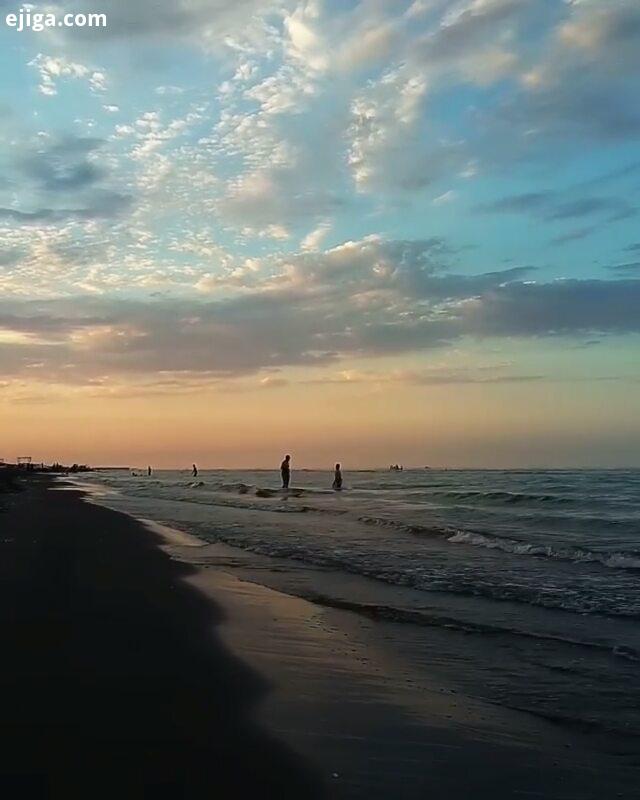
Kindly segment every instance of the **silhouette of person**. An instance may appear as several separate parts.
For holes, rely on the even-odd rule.
[[[152,470],[151,466],[148,466],[147,471],[148,476],[151,476],[152,474]]]
[[[194,478],[198,476],[198,470],[196,465],[195,462],[192,466],[192,474]]]
[[[341,467],[340,463],[336,463],[335,467],[334,478],[332,488],[337,491],[340,491],[342,488],[342,482],[343,484],[342,478]]]
[[[280,468],[282,480],[282,489],[289,489],[290,477],[290,465],[291,457],[290,455],[286,455],[282,463]]]

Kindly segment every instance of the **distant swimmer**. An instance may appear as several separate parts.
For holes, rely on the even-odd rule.
[[[196,465],[195,462],[192,466],[192,474],[194,478],[198,476],[198,470]]]
[[[290,467],[291,457],[290,455],[286,455],[282,463],[280,468],[282,480],[282,489],[289,489],[290,477]]]
[[[332,488],[337,491],[341,491],[343,482],[340,463],[336,463],[335,467],[334,478]]]
[[[151,466],[148,466],[147,471],[147,475],[150,476],[152,475],[152,470]]]

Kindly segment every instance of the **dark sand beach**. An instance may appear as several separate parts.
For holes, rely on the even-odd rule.
[[[395,655],[395,624],[317,605],[256,582],[235,549],[211,544],[204,559],[198,541],[161,529],[153,530],[127,515],[88,503],[79,489],[54,490],[46,479],[37,479],[23,493],[8,495],[1,515],[0,604],[4,648],[0,665],[3,699],[0,781],[5,796],[20,796],[32,789],[41,797],[66,797],[75,789],[88,796],[339,798],[557,798],[563,800],[636,797],[640,760],[631,743],[608,741],[492,704],[465,693],[431,667],[438,642],[435,632],[419,632],[410,664]]]
[[[1,515],[0,606],[3,648],[0,670],[2,692],[0,782],[4,797],[24,796],[31,791],[42,797],[70,797],[75,789],[87,797],[229,797],[237,795],[300,798],[322,796],[321,780],[293,753],[254,724],[250,712],[269,689],[262,678],[228,652],[215,635],[221,610],[182,581],[190,569],[170,559],[157,546],[157,538],[128,516],[82,502],[77,491],[49,491],[45,480],[8,499],[9,510]]]

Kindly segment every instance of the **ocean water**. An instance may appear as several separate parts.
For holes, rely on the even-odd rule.
[[[577,471],[563,470],[498,471],[454,470],[357,471],[344,473],[344,492],[331,491],[331,472],[294,471],[291,492],[280,492],[278,472],[212,470],[199,473],[160,471],[150,477],[114,471],[93,473],[90,482],[103,488],[99,502],[188,531],[206,541],[226,543],[249,554],[273,557],[305,573],[305,580],[290,581],[286,588],[315,600],[406,624],[407,637],[419,627],[463,633],[469,674],[482,675],[474,689],[497,702],[575,724],[636,736],[640,735],[640,470]]]

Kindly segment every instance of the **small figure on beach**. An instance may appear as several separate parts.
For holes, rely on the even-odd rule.
[[[285,455],[285,457],[281,464],[280,468],[282,480],[282,489],[289,489],[290,477],[290,467],[291,455]]]
[[[192,466],[192,474],[194,478],[198,476],[198,470],[196,465],[195,462]]]
[[[332,487],[336,491],[341,491],[343,482],[341,470],[341,464],[337,462],[335,466],[334,479]]]
[[[150,465],[147,468],[147,475],[150,476],[152,475],[152,469]]]

